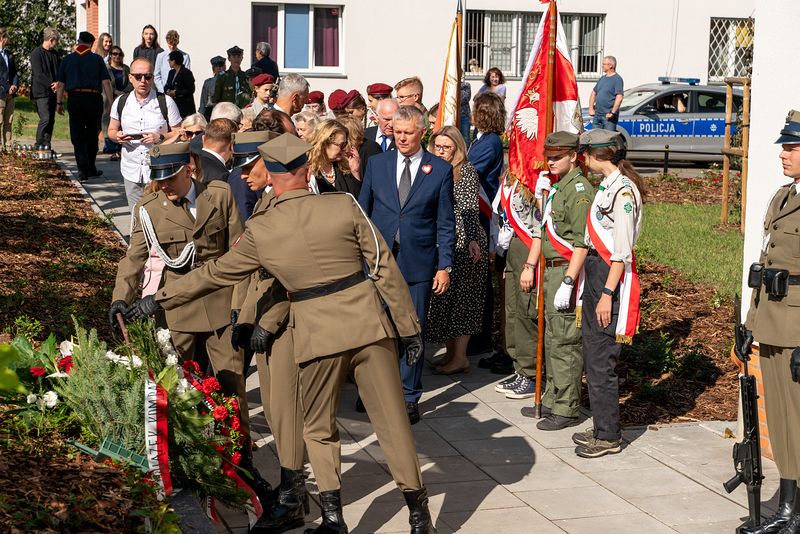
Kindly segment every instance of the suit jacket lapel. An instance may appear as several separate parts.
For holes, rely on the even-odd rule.
[[[181,206],[177,206],[164,195],[162,205],[165,212],[165,218],[174,223],[190,231],[194,231],[194,224],[195,224]]]
[[[428,152],[423,149],[422,159],[421,159],[419,167],[415,176],[405,205],[408,205],[416,191],[420,189],[423,185],[424,180],[427,175],[423,170],[423,167],[430,162],[431,156]]]
[[[391,157],[387,158],[388,171],[386,175],[389,182],[387,189],[398,213],[402,210],[399,198],[399,193],[397,179],[397,159],[399,155],[398,151],[394,151]]]
[[[211,196],[204,184],[195,181],[196,193],[196,213],[195,222],[193,223],[194,235],[196,238],[202,231],[204,226],[217,209],[214,206],[211,202]]]

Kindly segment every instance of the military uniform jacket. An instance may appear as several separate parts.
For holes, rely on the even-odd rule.
[[[148,212],[161,247],[172,258],[177,258],[185,246],[192,240],[195,244],[195,264],[199,265],[223,255],[243,233],[243,226],[228,186],[225,182],[213,182],[207,186],[195,181],[196,195],[196,220],[192,221],[188,213],[180,206],[170,201],[162,191],[147,195],[134,207],[134,216],[129,248],[125,257],[119,264],[113,299],[132,303],[138,292],[140,275],[149,256],[149,252],[139,217],[139,208],[144,207]],[[234,289],[230,287],[215,291],[200,299],[185,302],[180,308],[167,311],[166,316],[167,324],[170,329],[183,332],[209,332],[222,327],[230,322],[230,313]],[[165,268],[161,284],[171,284],[186,276],[187,267],[178,271]]]
[[[231,69],[229,69],[217,77],[215,85],[213,101],[214,104],[221,102],[232,102],[240,108],[246,107],[252,101],[252,94],[247,76],[244,71],[240,70],[236,73]]]
[[[350,195],[338,193],[315,195],[305,190],[293,190],[281,194],[268,210],[249,219],[247,230],[231,252],[173,283],[169,282],[155,295],[165,309],[173,309],[207,292],[233,284],[263,266],[290,292],[319,287],[341,280],[367,267],[374,278],[337,292],[308,300],[291,302],[287,330],[293,337],[295,360],[298,364],[364,346],[395,335],[394,327],[402,337],[418,334],[420,327],[406,283],[386,243]],[[393,326],[384,308],[384,302],[394,322]]]
[[[578,167],[559,180],[552,195],[548,201],[551,205],[550,217],[552,218],[553,226],[559,237],[576,247],[586,248],[585,235],[587,217],[594,195],[594,189]],[[562,258],[556,250],[547,236],[547,232],[543,232],[543,246],[542,251],[545,258],[549,260]]]
[[[766,268],[787,269],[791,275],[800,275],[800,194],[794,194],[794,184],[789,184],[779,189],[770,203],[764,220],[762,248],[759,261]],[[800,285],[789,285],[787,296],[780,298],[768,296],[763,285],[758,289],[754,289],[746,323],[748,328],[752,330],[755,340],[761,343],[787,348],[800,346]]]

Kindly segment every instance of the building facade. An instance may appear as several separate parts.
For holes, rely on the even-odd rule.
[[[306,76],[313,87],[328,94],[336,88],[365,90],[367,85],[378,81],[392,85],[404,77],[418,75],[425,83],[424,103],[430,107],[438,98],[449,34],[457,0],[341,0],[331,3],[310,4],[298,1],[260,2],[241,0],[76,0],[78,31],[86,29],[96,34],[107,31],[129,56],[139,42],[143,25],[154,24],[161,37],[171,28],[181,33],[180,47],[191,55],[195,78],[201,80],[210,75],[209,59],[236,44],[245,49],[245,68],[254,60],[253,49],[257,41],[269,42],[282,72],[299,72]],[[603,55],[615,55],[626,88],[655,81],[659,76],[693,77],[711,83],[739,73],[752,45],[752,30],[746,19],[754,15],[755,0],[723,0],[643,2],[639,0],[560,0],[558,4],[579,82],[580,97],[585,106],[592,88],[601,73],[600,65]],[[547,5],[534,0],[464,0],[464,69],[475,93],[480,86],[485,70],[496,65],[506,74],[509,100],[515,100],[537,27]]]

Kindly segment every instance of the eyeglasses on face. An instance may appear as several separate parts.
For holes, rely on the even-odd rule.
[[[451,146],[438,144],[434,144],[434,151],[441,152],[448,152],[452,150],[455,150],[455,146]]]
[[[202,134],[203,132],[202,130],[196,131],[188,130],[184,130],[184,135],[187,137],[193,137]]]
[[[336,146],[343,150],[345,149],[348,144],[348,141],[344,141],[340,143],[331,142],[332,147],[333,146]]]
[[[397,95],[397,101],[402,102],[410,98],[411,98],[415,97],[419,95],[418,93],[411,93],[413,94],[403,95]]]
[[[113,52],[109,55],[113,56],[117,56],[124,57],[124,54],[123,54],[119,52]]]
[[[147,81],[151,81],[154,77],[153,74],[147,73],[132,73],[131,76],[133,76],[137,81],[141,81],[143,79]]]

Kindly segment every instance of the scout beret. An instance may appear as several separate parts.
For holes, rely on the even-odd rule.
[[[272,75],[265,73],[261,73],[256,76],[251,80],[254,86],[260,86],[266,84],[270,84],[274,83],[274,78]]]
[[[227,54],[228,56],[237,55],[242,55],[244,51],[244,50],[237,46],[233,46],[227,50]]]
[[[175,176],[190,160],[190,149],[188,143],[173,143],[175,144],[156,145],[147,152],[150,157],[150,178],[155,181],[164,180]]]
[[[224,66],[226,62],[226,59],[220,56],[215,56],[210,59],[211,66]]]
[[[341,89],[336,89],[329,95],[328,100],[328,108],[331,110],[343,110],[345,105],[344,101],[347,97],[347,93]]]
[[[324,93],[320,91],[311,91],[308,95],[307,102],[310,103],[322,104],[324,101]]]
[[[794,110],[790,110],[787,115],[785,124],[783,128],[780,132],[780,137],[776,140],[775,144],[800,144],[800,112]]]
[[[79,33],[78,40],[80,43],[89,44],[94,43],[95,39],[94,35],[91,33],[87,31],[83,31]]]
[[[256,131],[252,132],[234,132],[232,135],[232,167],[235,168],[246,166],[256,160],[259,156],[259,146],[278,136],[277,133],[270,131]]]
[[[624,145],[624,140],[621,134],[618,132],[602,129],[592,129],[592,130],[585,132],[580,136],[579,141],[581,148],[596,148],[612,146],[623,147]]]
[[[285,133],[259,146],[258,150],[264,160],[267,170],[273,173],[288,173],[307,164],[307,153],[312,146],[293,134]]]
[[[361,96],[359,92],[360,91],[354,90],[349,91],[344,97],[342,101],[342,107],[346,107],[347,106],[355,100],[356,98]]]
[[[577,134],[565,131],[552,132],[547,136],[544,144],[545,152],[559,152],[565,149],[576,150],[579,143],[579,137]]]
[[[387,84],[381,83],[374,83],[367,86],[367,95],[385,96],[389,96],[392,94],[393,88]]]

